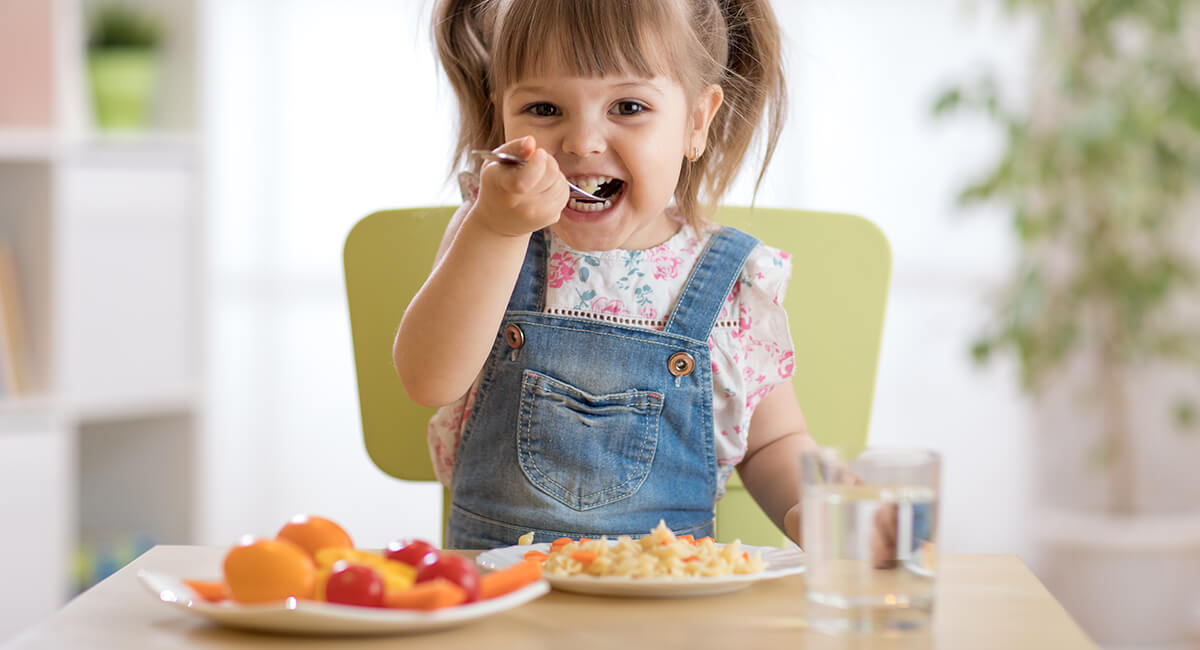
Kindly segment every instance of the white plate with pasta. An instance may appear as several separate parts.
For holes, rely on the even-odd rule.
[[[751,557],[761,557],[763,569],[752,573],[736,573],[724,575],[699,576],[634,577],[627,575],[592,575],[588,574],[560,575],[548,568],[544,569],[543,576],[555,589],[583,594],[651,598],[704,596],[731,592],[746,588],[755,582],[804,572],[804,555],[799,549],[740,545],[740,551]],[[477,556],[477,562],[485,568],[494,569],[504,568],[525,560],[526,553],[533,551],[549,554],[551,545],[546,543],[504,547],[486,551]],[[605,540],[611,548],[617,545],[617,540]],[[727,545],[715,544],[717,550],[723,549]]]

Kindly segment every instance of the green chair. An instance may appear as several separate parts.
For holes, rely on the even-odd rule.
[[[863,448],[867,436],[891,265],[890,249],[883,233],[869,221],[853,215],[762,208],[722,207],[715,220],[744,230],[792,255],[793,271],[785,302],[795,346],[795,389],[812,435],[821,443]],[[364,440],[368,453],[377,467],[396,478],[412,481],[436,481],[426,444],[426,425],[433,411],[409,401],[392,365],[392,342],[403,311],[429,272],[437,248],[454,206],[380,211],[364,217],[349,231],[344,248],[344,264]],[[717,509],[717,539],[724,542],[737,538],[748,544],[783,545],[787,539],[758,508],[734,474]],[[449,495],[445,494],[443,513],[448,513]]]

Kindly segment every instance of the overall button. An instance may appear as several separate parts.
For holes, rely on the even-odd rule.
[[[688,375],[693,372],[695,365],[694,358],[689,354],[685,352],[677,352],[670,357],[668,363],[669,372],[676,377],[680,377]]]
[[[505,339],[508,345],[514,349],[518,349],[522,347],[524,343],[524,337],[523,332],[520,327],[515,324],[508,324],[505,329]]]

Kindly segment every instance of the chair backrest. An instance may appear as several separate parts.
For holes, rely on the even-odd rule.
[[[869,221],[853,215],[764,208],[721,207],[715,219],[721,224],[735,226],[792,255],[793,273],[785,300],[795,347],[795,390],[811,431],[818,442],[860,448],[866,443],[891,265],[891,251],[883,233]],[[370,457],[382,471],[404,480],[435,480],[426,444],[425,427],[433,411],[410,402],[392,365],[391,346],[403,311],[428,274],[444,229],[454,210],[453,206],[380,211],[364,217],[350,232],[345,243],[344,262],[364,440]]]
[[[795,351],[794,388],[812,434],[819,444],[841,445],[854,452],[866,446],[891,269],[891,249],[883,232],[870,221],[854,215],[782,209],[723,207],[715,216],[719,224],[734,226],[792,255],[793,272],[784,301]]]
[[[415,404],[407,396],[392,363],[392,345],[403,312],[430,272],[442,235],[456,207],[432,207],[379,211],[364,217],[351,230],[346,239],[344,250],[345,276],[364,440],[369,456],[382,471],[397,478],[415,481],[436,480],[426,442],[426,425],[435,410]]]

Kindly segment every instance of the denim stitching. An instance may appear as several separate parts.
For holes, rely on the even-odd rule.
[[[687,323],[696,309],[698,303],[702,306],[708,306],[709,302],[701,299],[708,294],[701,289],[718,277],[719,265],[706,263],[709,255],[713,255],[719,260],[725,258],[738,262],[736,273],[730,274],[730,281],[721,294],[722,299],[728,296],[729,292],[740,277],[742,269],[748,256],[760,242],[735,229],[726,227],[717,232],[710,238],[692,270],[680,296],[679,301],[668,319],[667,330],[682,329],[693,331],[687,327],[675,327],[676,323]],[[717,309],[707,309],[699,314],[704,315],[711,311],[711,319],[703,330],[693,330],[698,332],[702,331],[706,337],[711,334],[719,315],[721,302],[717,302]],[[690,292],[693,285],[700,287],[694,296]],[[743,250],[743,244],[753,244],[748,248]]]
[[[670,349],[675,349],[680,345],[703,346],[707,351],[707,340],[702,341],[665,332],[643,331],[631,332],[632,336],[576,327],[570,327],[526,320],[513,319],[509,322],[550,329],[585,333],[656,345]],[[639,338],[645,334],[661,336],[668,336],[679,340],[678,344],[655,341],[645,338]]]
[[[697,259],[687,280],[680,294],[679,293],[681,302],[688,294],[689,290],[699,274],[705,272],[704,268],[706,265],[702,263],[716,240],[718,233],[710,237],[703,250]],[[672,310],[671,314],[668,318],[666,329],[670,330],[680,312],[677,304],[677,308]]]
[[[526,369],[523,374],[519,416],[521,423],[518,441],[518,450],[523,472],[534,484],[561,502],[577,510],[588,510],[626,498],[634,494],[648,476],[651,467],[646,464],[646,457],[649,452],[651,464],[657,442],[651,447],[645,434],[649,433],[650,421],[654,421],[654,435],[657,440],[657,421],[661,414],[663,395],[653,391],[630,391],[619,395],[634,394],[638,399],[634,406],[641,408],[632,414],[643,421],[643,434],[636,443],[634,461],[635,467],[634,476],[619,483],[581,496],[574,495],[567,487],[556,481],[538,465],[535,454],[530,449],[534,441],[530,432],[532,419],[533,400],[525,398],[531,391],[541,395],[556,394],[544,388],[548,384],[553,387],[562,386],[573,392],[590,397],[588,393],[559,380]],[[638,486],[631,490],[627,490],[635,481]],[[558,489],[552,493],[545,484]],[[535,472],[540,481],[529,475]]]
[[[461,434],[458,446],[456,450],[456,458],[460,457],[462,452],[474,429],[475,422],[483,411],[481,407],[485,405],[491,391],[486,389],[490,387],[495,375],[495,370],[499,357],[499,347],[503,339],[503,323],[499,330],[491,352],[484,368],[476,394],[477,398],[471,413],[466,422],[461,425]],[[454,481],[452,473],[452,486]]]
[[[711,424],[707,429],[705,437],[706,442],[705,449],[709,471],[705,473],[707,483],[711,486],[714,504],[717,498],[716,474],[718,467],[716,460],[715,443],[715,433]],[[704,418],[704,422],[712,423],[712,389],[706,390],[702,388],[700,397],[702,402],[702,411]],[[711,386],[711,362],[708,367],[700,371],[705,374],[707,380],[706,385]]]
[[[658,424],[661,418],[662,400],[658,399],[657,408],[652,416],[643,417],[643,435],[641,439],[644,443],[639,445],[640,457],[636,460],[640,464],[645,464],[647,470],[627,494],[615,494],[611,497],[586,509],[592,509],[615,502],[633,495],[640,489],[649,476],[657,450]],[[599,493],[601,496],[605,492],[617,490],[617,485]],[[654,440],[655,444],[651,445],[644,444],[649,440]],[[649,457],[645,458],[648,452]],[[597,495],[597,499],[602,498]]]
[[[548,271],[547,267],[549,260],[549,237],[545,235],[542,231],[538,231],[535,236],[541,243],[537,250],[536,254],[538,258],[535,263],[534,288],[534,306],[539,311],[544,309],[545,302],[546,279],[548,276]]]
[[[560,493],[556,495],[548,490],[544,490],[566,505],[578,510],[589,510],[631,496],[637,489],[625,493],[626,488],[637,478],[631,478],[599,491],[577,497],[570,492],[567,487],[556,481],[537,465],[534,453],[523,448],[521,457],[528,462],[530,471],[536,472],[543,482],[558,488]],[[521,413],[526,419],[524,430],[528,432],[531,420],[532,401],[524,399],[525,391],[531,371],[526,370],[522,394]],[[639,465],[643,463],[645,444],[639,445],[641,457],[635,458],[635,463]],[[601,503],[592,503],[608,492],[618,492]],[[651,417],[649,413],[634,413],[639,418],[645,420]],[[644,481],[649,472],[649,467],[638,482],[639,486]],[[538,385],[544,383],[545,376],[537,375]],[[538,390],[538,387],[531,387],[545,396],[546,390]],[[532,443],[532,436],[526,435],[527,444]]]

